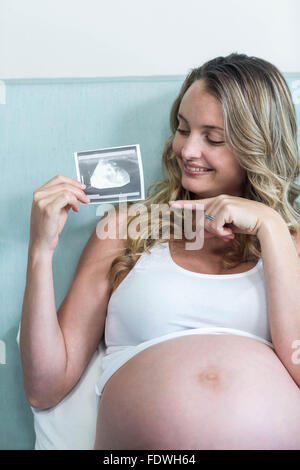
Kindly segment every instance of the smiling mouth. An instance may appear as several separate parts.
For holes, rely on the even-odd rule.
[[[207,174],[213,171],[215,171],[211,169],[202,167],[196,167],[189,165],[184,164],[183,166],[184,168],[184,172],[188,174],[197,175],[202,175]]]

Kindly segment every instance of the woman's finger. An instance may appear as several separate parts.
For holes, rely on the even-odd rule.
[[[50,187],[58,184],[67,183],[72,185],[75,187],[83,189],[82,188],[86,185],[82,185],[82,183],[70,177],[59,174],[52,178],[39,188],[38,187],[37,191],[41,189]]]
[[[34,192],[34,200],[37,201],[40,199],[46,198],[46,197],[60,193],[60,192],[69,191],[73,192],[76,196],[81,202],[85,203],[89,202],[89,198],[86,195],[83,190],[72,185],[65,183],[60,183],[62,184],[57,184],[46,187],[44,186]]]
[[[49,214],[58,214],[61,209],[68,206],[72,207],[74,211],[79,212],[80,208],[79,202],[75,195],[70,191],[64,191],[57,194],[56,193],[56,197],[50,196],[43,200],[44,210]]]

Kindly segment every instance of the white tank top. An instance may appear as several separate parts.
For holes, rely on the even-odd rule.
[[[97,393],[101,394],[100,390],[115,370],[140,350],[163,340],[187,334],[201,333],[216,334],[237,334],[255,338],[273,347],[268,323],[267,302],[262,259],[251,269],[243,273],[218,275],[196,273],[185,269],[176,264],[171,256],[168,242],[150,248],[151,254],[144,253],[140,256],[132,269],[111,296],[108,304],[105,328],[105,354],[103,358],[102,369],[110,369],[104,375],[96,388]]]
[[[146,253],[140,256],[132,269],[111,296],[108,306],[105,328],[105,337],[106,353],[110,354],[122,346],[137,345],[145,341],[170,333],[193,328],[220,327],[242,330],[270,341],[271,339],[268,322],[265,284],[261,258],[254,268],[242,273],[218,275],[204,274],[192,272],[181,267],[174,262],[170,254],[169,243],[153,246],[150,255]]]

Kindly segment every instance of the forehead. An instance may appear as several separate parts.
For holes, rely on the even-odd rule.
[[[205,90],[205,85],[203,80],[197,80],[190,86],[184,95],[181,101],[179,109],[179,113],[182,113],[189,121],[189,117],[192,119],[203,120],[212,119],[216,121],[214,125],[218,125],[222,126],[224,121],[223,118],[223,114],[221,105],[216,98]]]

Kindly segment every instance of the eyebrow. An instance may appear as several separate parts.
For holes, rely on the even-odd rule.
[[[224,129],[220,127],[216,126],[208,125],[204,125],[200,127],[204,128],[213,129],[217,129],[223,131],[224,131]],[[187,123],[189,122],[187,120],[182,114],[178,113],[177,116],[177,118],[181,118],[183,120]]]

